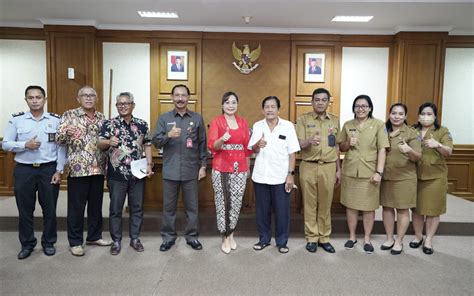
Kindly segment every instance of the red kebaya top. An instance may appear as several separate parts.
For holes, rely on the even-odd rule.
[[[244,172],[248,171],[247,157],[251,155],[252,151],[247,149],[248,141],[249,143],[250,133],[247,121],[239,116],[234,116],[238,125],[238,129],[230,129],[224,115],[221,115],[214,118],[211,123],[208,133],[208,148],[212,153],[213,157],[212,166],[213,169],[221,172]],[[228,127],[229,129],[230,139],[222,145],[221,149],[216,150],[213,146],[215,141],[224,135]]]

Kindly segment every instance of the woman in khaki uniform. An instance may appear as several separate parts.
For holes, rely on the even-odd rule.
[[[341,131],[338,135],[338,140],[340,151],[346,152],[343,163],[342,172],[341,202],[346,208],[346,213],[350,235],[349,239],[345,244],[345,249],[353,249],[357,242],[355,233],[357,225],[359,211],[363,211],[364,237],[364,252],[371,254],[374,250],[370,238],[374,222],[375,215],[375,211],[379,206],[379,190],[385,162],[386,153],[385,149],[389,147],[386,129],[383,121],[373,118],[372,114],[373,110],[373,105],[369,96],[365,95],[360,95],[355,98],[352,108],[354,115],[354,119],[345,123]]]
[[[385,167],[381,185],[381,204],[383,207],[383,220],[387,238],[385,242],[380,246],[381,250],[391,250],[391,255],[396,255],[401,254],[403,247],[403,239],[408,228],[410,219],[409,216],[409,209],[416,206],[417,182],[416,163],[421,157],[421,143],[416,130],[406,125],[407,111],[407,106],[401,103],[397,103],[391,106],[390,111],[389,118],[385,124],[389,136],[390,148],[387,153]],[[394,239],[395,210],[396,208],[397,216],[397,240]]]
[[[409,243],[411,248],[419,248],[423,243],[423,252],[429,255],[433,254],[432,241],[433,237],[437,230],[440,219],[440,215],[446,213],[447,175],[447,167],[445,158],[451,156],[453,149],[453,143],[451,135],[446,127],[440,126],[437,117],[437,108],[435,104],[431,103],[424,103],[419,108],[418,117],[418,122],[415,126],[422,140],[422,159],[418,162],[417,171],[418,176],[417,199],[416,207],[412,213],[413,226],[415,231],[416,239]],[[426,238],[424,244],[422,235],[424,223],[426,223]]]

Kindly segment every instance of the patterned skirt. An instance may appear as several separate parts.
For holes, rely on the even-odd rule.
[[[215,195],[215,199],[217,222],[217,226],[218,230],[221,235],[228,236],[235,230],[239,217],[242,204],[242,201],[245,190],[247,178],[247,172],[237,172],[231,173],[212,170],[212,182]]]

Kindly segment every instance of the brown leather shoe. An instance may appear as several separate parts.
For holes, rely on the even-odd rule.
[[[139,239],[133,239],[132,241],[131,239],[130,245],[135,251],[139,252],[143,252],[144,250],[144,248],[142,244]]]

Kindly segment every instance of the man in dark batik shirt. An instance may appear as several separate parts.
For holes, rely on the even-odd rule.
[[[145,179],[139,179],[132,175],[130,162],[141,159],[144,153],[147,160],[147,166],[146,173],[149,177],[152,173],[153,164],[152,160],[151,139],[147,122],[131,116],[135,106],[133,94],[129,92],[125,92],[118,95],[116,101],[116,105],[119,115],[112,119],[106,121],[103,125],[100,134],[100,139],[98,143],[99,148],[107,150],[109,158],[107,170],[108,187],[110,192],[110,211],[109,226],[111,235],[113,242],[110,251],[112,255],[116,255],[120,253],[121,249],[122,231],[122,215],[125,198],[128,194],[128,204],[130,211],[129,233],[131,241],[130,244],[137,252],[142,252],[144,248],[139,238],[140,231],[143,219],[143,203]]]

